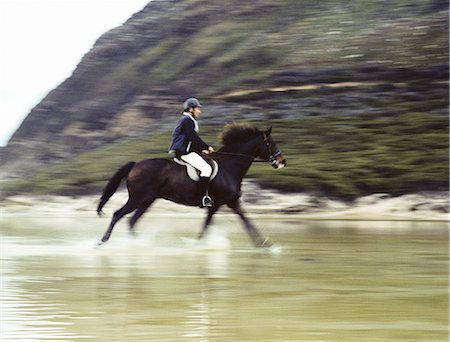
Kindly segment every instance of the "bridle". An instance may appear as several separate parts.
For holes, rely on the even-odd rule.
[[[268,135],[264,134],[264,142],[265,142],[267,147],[270,154],[268,161],[272,165],[278,164],[276,158],[281,155],[281,151],[279,150],[275,152],[272,151],[272,147],[270,144],[270,135]]]
[[[264,139],[263,141],[266,145],[269,151],[270,155],[268,159],[269,160],[254,160],[256,157],[252,155],[238,153],[228,152],[220,152],[216,151],[211,153],[212,154],[229,155],[243,157],[253,159],[253,162],[257,162],[264,163],[268,162],[272,164],[273,165],[277,163],[276,159],[280,154],[281,156],[281,151],[279,151],[273,152],[270,143],[270,135],[266,136],[266,134],[264,134]]]

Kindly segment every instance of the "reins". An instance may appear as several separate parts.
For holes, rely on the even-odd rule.
[[[210,154],[217,154],[235,156],[253,159],[254,163],[258,162],[262,163],[262,162],[266,163],[266,162],[270,163],[274,163],[276,157],[282,153],[279,151],[276,152],[271,154],[268,160],[255,160],[256,157],[252,155],[239,153],[227,152],[223,152],[215,151]],[[269,154],[271,152],[270,143],[270,137],[265,134],[264,135],[264,142],[267,146],[269,150]],[[252,138],[248,140],[250,140],[254,138],[253,136]]]
[[[238,153],[226,152],[221,152],[215,151],[210,154],[218,154],[225,155],[236,156],[248,158],[253,159],[254,159],[257,157],[250,155]],[[253,162],[267,162],[269,161],[261,160],[253,160]]]

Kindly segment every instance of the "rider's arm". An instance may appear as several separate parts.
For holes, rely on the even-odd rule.
[[[191,120],[184,120],[184,121],[181,128],[183,132],[188,138],[191,141],[196,145],[202,150],[208,150],[210,146],[203,141],[195,131],[194,128],[194,122]]]

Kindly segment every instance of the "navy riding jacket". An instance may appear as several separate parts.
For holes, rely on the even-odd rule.
[[[204,142],[198,135],[199,127],[197,122],[193,116],[190,113],[184,112],[172,133],[172,143],[170,147],[169,152],[175,152],[178,156],[186,154],[190,152],[196,152],[200,154],[202,150],[208,150],[209,145]]]

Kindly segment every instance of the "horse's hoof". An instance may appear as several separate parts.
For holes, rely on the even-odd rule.
[[[99,242],[98,240],[94,246],[94,248],[98,248],[102,246],[106,241],[104,241],[100,240]]]
[[[274,244],[268,239],[266,239],[261,246],[264,250],[272,254],[276,254],[281,252],[282,251],[282,247]]]
[[[270,247],[265,248],[269,253],[274,254],[278,254],[282,252],[282,247],[280,246],[275,245],[271,245]]]
[[[264,249],[269,249],[273,245],[269,238],[267,238],[261,243],[260,247]]]

